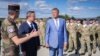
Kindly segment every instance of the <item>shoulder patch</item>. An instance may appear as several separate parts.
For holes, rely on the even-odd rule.
[[[10,33],[14,32],[15,31],[14,26],[8,26],[7,28],[7,32]]]

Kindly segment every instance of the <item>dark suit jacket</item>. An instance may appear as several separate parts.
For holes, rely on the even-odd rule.
[[[40,44],[39,36],[35,37],[37,38],[33,38],[26,42],[21,45],[22,46],[22,50],[25,51],[28,49],[32,49],[30,50],[34,49],[35,46],[37,49]],[[22,26],[20,26],[18,31],[19,35],[24,35],[31,32],[33,29],[31,29],[31,27],[26,23],[28,22],[25,22],[20,25]],[[38,30],[38,27],[36,23],[34,22],[33,22],[35,29]]]

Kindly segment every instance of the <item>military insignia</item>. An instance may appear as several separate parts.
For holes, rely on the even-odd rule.
[[[8,26],[7,29],[8,33],[11,33],[15,31],[14,27],[12,26]]]

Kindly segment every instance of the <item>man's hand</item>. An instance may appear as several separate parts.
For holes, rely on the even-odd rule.
[[[39,36],[39,31],[31,31],[33,32],[29,33],[29,37],[34,37]]]
[[[64,51],[68,50],[67,49],[67,43],[64,43]]]
[[[49,45],[46,43],[45,47],[48,48],[49,48]]]

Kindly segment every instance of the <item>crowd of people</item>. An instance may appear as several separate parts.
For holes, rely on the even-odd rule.
[[[73,46],[76,51],[76,54],[78,50],[79,54],[85,54],[86,50],[88,51],[88,55],[92,55],[92,50],[94,54],[95,52],[96,54],[96,50],[97,44],[100,50],[100,41],[99,43],[100,39],[100,35],[99,37],[100,33],[100,25],[99,21],[94,19],[90,19],[89,21],[85,19],[81,20],[80,19],[76,20],[70,19],[71,20],[67,20],[67,30],[69,34],[69,43],[68,52],[71,52],[73,50]]]
[[[67,19],[66,22],[66,28],[68,35],[68,41],[67,52],[72,52],[73,50],[77,51],[75,52],[77,55],[78,51],[80,55],[81,53],[82,55],[86,53],[87,50],[88,52],[89,53],[87,54],[92,55],[92,51],[94,53],[96,53],[96,48],[98,47],[100,51],[100,24],[99,20],[93,19],[88,20],[90,19],[86,20],[87,19]],[[44,32],[46,31],[41,29],[45,29],[45,24],[46,22],[42,20],[41,20],[36,23],[38,23],[40,27],[40,31],[42,31],[41,38],[40,37],[41,43],[41,45],[44,46],[46,45],[44,45],[45,41],[45,37],[44,39],[45,33]]]
[[[28,11],[27,13],[25,22],[20,22],[15,20],[17,19],[19,14],[15,11],[17,10],[10,10],[8,13],[8,18],[7,18],[2,22],[1,29],[1,38],[2,36],[1,43],[1,56],[19,56],[19,52],[21,56],[37,56],[37,52],[40,47],[48,48],[50,53],[49,55],[52,56],[63,56],[63,50],[68,52],[68,53],[73,51],[74,50],[75,50],[75,54],[79,54],[82,55],[86,53],[86,51],[88,51],[88,55],[91,56],[93,51],[93,53],[96,53],[96,48],[98,47],[100,50],[100,22],[97,20],[93,19],[89,20],[83,19],[73,19],[71,18],[66,20],[60,17],[59,16],[59,9],[57,8],[53,8],[52,11],[52,17],[46,21],[42,20],[44,19],[36,20],[35,13],[35,11]]]

